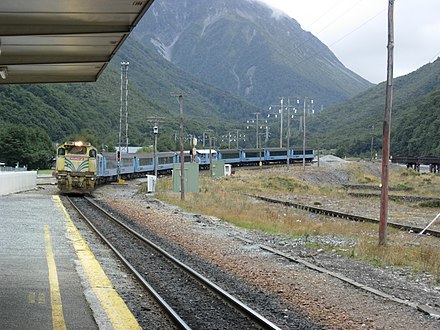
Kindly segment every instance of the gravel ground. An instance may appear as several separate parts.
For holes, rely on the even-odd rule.
[[[239,293],[243,301],[252,303],[253,295],[267,296],[266,306],[261,306],[262,310],[272,310],[271,315],[278,315],[282,328],[298,328],[285,326],[291,316],[301,314],[316,328],[337,329],[440,329],[440,321],[415,309],[366,292],[330,276],[309,269],[300,264],[294,263],[261,249],[260,244],[280,250],[288,254],[346,276],[360,283],[402,299],[418,304],[431,306],[436,311],[440,310],[440,287],[429,286],[430,276],[426,274],[416,274],[406,269],[390,268],[376,268],[366,263],[340,256],[336,251],[325,251],[304,246],[305,238],[290,238],[237,228],[214,217],[182,212],[179,208],[165,204],[155,199],[153,195],[143,195],[137,194],[139,186],[145,180],[139,179],[131,181],[126,185],[110,185],[98,188],[95,193],[95,197],[119,212],[129,217],[140,226],[145,226],[148,230],[199,260],[203,260],[212,270],[199,270],[209,274],[215,282],[226,289]],[[312,174],[308,173],[303,175],[302,180],[342,185],[350,182],[346,172],[336,167],[332,160],[331,169]],[[337,239],[332,237],[312,237],[316,241],[338,245]],[[118,281],[119,290],[127,291],[132,289],[124,288],[124,281]],[[374,213],[370,204],[366,202],[362,209]],[[342,211],[348,206],[343,203],[334,206]],[[339,242],[345,246],[351,242]],[[52,188],[45,187],[46,192]],[[309,236],[308,243],[313,239]]]
[[[261,249],[260,244],[272,247],[315,264],[345,275],[351,279],[402,299],[440,309],[440,288],[428,286],[429,277],[425,274],[416,275],[404,269],[376,268],[368,264],[340,256],[332,251],[328,252],[304,247],[304,239],[295,239],[237,228],[216,218],[202,215],[185,213],[173,206],[167,205],[157,200],[151,195],[138,195],[137,191],[143,180],[134,180],[123,186],[107,186],[96,189],[95,197],[105,202],[114,209],[125,214],[142,226],[216,268],[253,288],[279,302],[272,308],[283,308],[277,311],[280,319],[288,318],[291,311],[300,312],[324,328],[335,329],[440,329],[440,324],[438,320],[411,307],[396,303],[359,289],[330,276],[308,269],[300,264],[293,263]],[[343,171],[337,170],[336,175],[329,175],[332,179],[346,183]],[[231,284],[213,273],[214,281],[228,288]],[[337,245],[336,239],[329,237],[314,237],[321,242],[332,241],[331,244]],[[248,300],[252,293],[244,294],[243,300]]]

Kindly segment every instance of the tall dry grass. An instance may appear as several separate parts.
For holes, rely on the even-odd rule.
[[[431,273],[435,283],[440,282],[440,242],[432,237],[418,237],[390,229],[388,236],[388,246],[378,247],[378,230],[377,225],[366,223],[357,223],[328,217],[313,215],[303,211],[279,205],[273,205],[250,198],[246,194],[259,194],[267,196],[282,196],[287,194],[325,196],[329,198],[347,198],[343,189],[329,185],[310,185],[299,179],[299,169],[286,173],[268,170],[261,171],[249,170],[240,170],[235,176],[216,179],[209,178],[205,173],[200,176],[200,193],[187,193],[184,201],[180,201],[180,193],[171,193],[172,185],[171,178],[161,178],[158,182],[156,197],[167,203],[175,204],[190,212],[212,215],[240,227],[272,233],[280,233],[291,237],[334,236],[350,242],[355,241],[355,245],[336,249],[355,258],[366,260],[378,266],[390,266],[405,267],[413,270]],[[404,170],[392,171],[390,185],[403,185],[411,187],[410,191],[422,192],[426,194],[435,194],[438,190],[439,177],[434,175],[414,175]],[[363,171],[360,163],[346,168],[353,183],[379,184],[380,180],[372,171]],[[321,246],[325,248],[334,249],[330,246]],[[309,167],[308,171],[317,170]]]

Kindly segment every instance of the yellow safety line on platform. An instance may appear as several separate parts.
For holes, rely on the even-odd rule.
[[[60,330],[66,329],[66,326],[63,313],[60,291],[56,266],[55,259],[53,253],[52,246],[52,242],[49,227],[46,223],[44,227],[45,239],[46,255],[47,259],[49,275],[50,292],[52,311],[52,317],[53,329]]]
[[[58,203],[66,216],[66,225],[69,236],[72,242],[87,278],[92,289],[113,325],[114,329],[140,329],[139,324],[120,296],[114,289],[111,282],[105,274],[100,265],[77,229],[60,199],[59,196],[53,196],[54,200]]]

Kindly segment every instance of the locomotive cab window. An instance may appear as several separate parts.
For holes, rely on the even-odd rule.
[[[92,149],[89,151],[89,157],[94,158],[96,158],[96,150]]]
[[[63,148],[59,148],[58,151],[58,156],[64,156],[65,154],[65,149]]]
[[[70,154],[83,155],[87,153],[86,147],[82,146],[72,146],[68,148],[68,153]]]

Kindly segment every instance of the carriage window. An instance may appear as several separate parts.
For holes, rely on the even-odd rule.
[[[89,151],[89,157],[96,158],[96,150],[92,149]]]
[[[59,148],[58,151],[58,155],[60,156],[64,156],[65,154],[65,149],[63,148]]]

